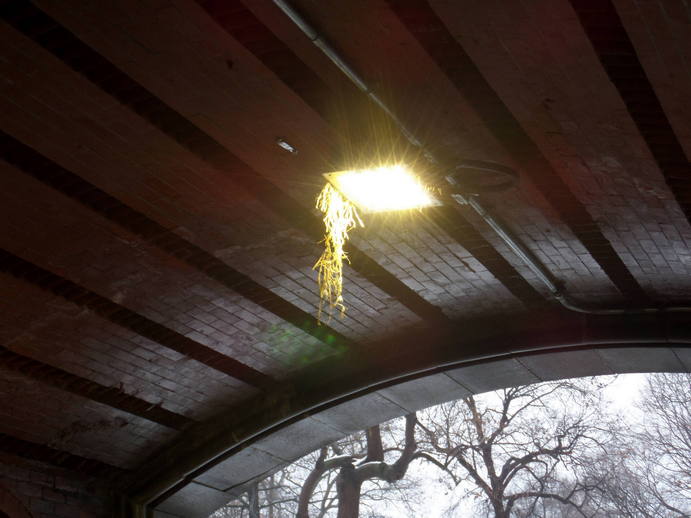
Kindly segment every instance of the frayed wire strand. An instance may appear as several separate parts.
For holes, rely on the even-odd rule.
[[[344,248],[348,238],[348,232],[357,226],[364,226],[354,205],[340,194],[337,190],[327,183],[318,196],[316,202],[316,208],[324,214],[323,219],[325,226],[324,251],[313,267],[318,273],[318,282],[320,298],[318,313],[318,319],[320,323],[325,304],[329,310],[329,321],[337,310],[343,319],[346,309],[343,299],[343,264],[348,258]]]

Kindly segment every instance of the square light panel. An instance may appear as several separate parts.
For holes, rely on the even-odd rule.
[[[379,212],[416,209],[433,206],[441,204],[412,172],[403,165],[396,165],[367,169],[342,171],[324,174],[325,178],[344,196],[364,212]]]

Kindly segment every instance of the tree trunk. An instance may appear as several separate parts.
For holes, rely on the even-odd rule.
[[[344,467],[340,470],[337,481],[338,507],[337,518],[359,518],[359,510],[361,482],[356,475],[353,465],[349,465]]]
[[[268,518],[274,518],[274,506],[273,504],[276,499],[275,490],[276,484],[275,475],[272,474],[270,477],[270,488],[267,495],[266,494],[266,498],[268,505]]]
[[[259,493],[258,482],[253,483],[248,490],[249,508],[249,518],[260,518]]]
[[[504,503],[501,499],[495,500],[497,499],[491,499],[491,504],[493,508],[494,512],[494,518],[510,518],[510,512],[505,508]]]

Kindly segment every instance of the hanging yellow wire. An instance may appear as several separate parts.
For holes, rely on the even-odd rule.
[[[348,259],[344,247],[347,240],[349,231],[358,225],[364,226],[354,205],[340,194],[337,190],[327,183],[318,196],[316,202],[316,208],[324,214],[323,220],[325,225],[324,251],[313,267],[318,273],[318,282],[320,297],[318,319],[320,322],[325,303],[329,307],[329,320],[333,315],[336,309],[343,318],[346,308],[343,302],[342,290],[343,284],[343,262]]]

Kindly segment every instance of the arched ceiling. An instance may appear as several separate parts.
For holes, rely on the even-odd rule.
[[[347,430],[336,423],[351,401],[378,401],[383,406],[363,406],[364,419],[399,414],[432,402],[517,382],[610,372],[691,370],[689,313],[662,309],[688,306],[691,298],[691,69],[691,14],[683,1],[584,0],[496,1],[395,0],[295,1],[291,4],[311,22],[440,162],[450,168],[463,159],[495,161],[515,169],[521,178],[515,189],[482,195],[482,202],[547,269],[569,296],[590,308],[660,309],[643,314],[581,315],[560,306],[534,273],[469,205],[446,205],[403,216],[369,216],[352,238],[345,275],[346,316],[319,325],[314,263],[319,256],[322,227],[313,205],[325,172],[372,158],[420,159],[385,113],[358,90],[271,0],[120,0],[105,3],[74,0],[0,0],[0,109],[2,125],[0,175],[0,357],[2,409],[0,451],[88,473],[123,490],[133,502],[171,511],[231,494],[243,456],[259,460],[254,475],[275,465],[271,448],[256,441],[288,441],[289,428],[316,430],[300,451]],[[321,426],[315,412],[332,412],[333,423]],[[230,461],[221,482],[212,472]],[[282,150],[276,139],[290,143],[298,153]]]

